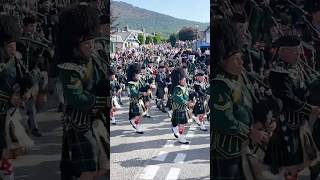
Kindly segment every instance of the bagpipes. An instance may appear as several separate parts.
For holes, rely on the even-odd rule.
[[[109,157],[110,149],[110,136],[108,132],[107,128],[109,128],[108,124],[110,121],[106,118],[110,116],[108,115],[110,114],[106,115],[106,109],[109,108],[111,109],[111,105],[108,105],[109,100],[107,98],[106,102],[106,106],[104,110],[93,110],[96,111],[94,114],[95,117],[92,123],[92,128],[95,135],[98,147],[98,158],[99,168],[109,171],[110,167],[109,166],[109,161],[110,155]],[[97,65],[104,76],[98,83],[96,87],[95,88],[95,95],[101,97],[110,97],[110,83],[107,79],[108,75],[106,68],[108,67],[106,62],[102,59],[94,52],[93,53],[93,60]]]
[[[53,49],[49,47],[50,42],[47,40],[45,40],[45,43],[35,40],[25,37],[20,37],[18,41],[23,43],[26,47],[26,55],[27,57],[26,62],[26,66],[29,67],[30,49],[35,50],[39,50],[36,52],[40,52],[37,55],[39,56],[37,57],[39,60],[37,63],[37,64],[42,63],[46,63],[41,61],[40,61],[44,54],[45,53],[49,54],[51,58],[52,56],[53,58]],[[41,36],[38,32],[37,34],[38,36],[36,37],[41,37]],[[42,37],[42,41],[44,38],[45,37]]]
[[[48,76],[47,71],[49,63],[48,58],[52,58],[53,56],[53,51],[50,47],[43,43],[29,38],[23,37],[21,37],[18,41],[24,44],[26,52],[26,61],[25,68],[28,69],[33,69],[30,73],[31,78],[35,81],[39,82],[39,84],[36,83],[33,88],[33,90],[32,94],[33,98],[36,98],[36,104],[37,108],[43,106],[47,101],[47,94]],[[35,53],[36,53],[36,61],[30,62],[30,56]]]
[[[308,166],[312,164],[319,158],[318,155],[319,150],[314,139],[314,135],[318,134],[318,129],[314,128],[317,124],[320,119],[319,117],[309,117],[309,121],[305,121],[301,129],[300,127],[300,138],[303,146],[304,160],[304,166]],[[307,64],[306,64],[305,60],[303,60],[299,59],[298,63],[299,67],[307,79],[309,90],[309,96],[308,103],[319,106],[320,98],[319,87],[320,89],[320,74]]]
[[[7,110],[5,128],[7,136],[6,135],[7,149],[13,158],[20,155],[24,154],[26,149],[27,148],[31,147],[34,143],[30,137],[28,136],[24,127],[21,122],[23,119],[21,115],[20,109],[25,107],[12,107]],[[28,74],[28,72],[23,65],[18,57],[14,57],[16,71],[17,73],[17,83],[13,85],[13,92],[14,92],[13,96],[15,96],[21,100],[25,100],[30,94],[31,89],[32,85],[31,78]],[[0,71],[4,70],[5,66],[3,63],[0,66]]]
[[[196,93],[194,89],[193,90],[192,86],[188,86],[187,89],[187,90],[189,94],[189,102],[193,103],[194,106],[192,107],[187,107],[187,112],[186,110],[188,120],[193,119],[193,110],[196,103],[197,102],[196,97]]]
[[[153,83],[151,84],[147,83],[147,84],[139,89],[140,92],[145,92],[146,94],[147,95],[143,95],[143,94],[138,97],[138,103],[139,111],[142,112],[142,115],[146,115],[147,111],[148,110],[144,101],[145,96],[146,97],[148,97],[152,98],[152,93],[151,89],[155,89],[156,87]]]
[[[273,134],[274,128],[271,128],[275,125],[276,121],[274,121],[272,114],[279,115],[282,110],[282,105],[281,101],[273,96],[270,87],[262,81],[258,75],[247,71],[243,68],[244,73],[242,76],[244,82],[248,88],[250,93],[253,98],[253,107],[252,112],[253,120],[253,127],[260,130],[264,131],[268,133],[270,138]],[[266,178],[262,174],[262,169],[263,159],[266,153],[268,144],[255,144],[250,139],[242,143],[242,163],[246,179],[251,180],[262,180]]]

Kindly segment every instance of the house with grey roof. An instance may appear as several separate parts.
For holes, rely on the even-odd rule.
[[[129,29],[128,25],[125,27],[124,27],[122,31],[119,28],[111,34],[110,40],[111,44],[111,53],[118,51],[116,50],[121,51],[128,48],[135,48],[139,46],[140,42],[138,39],[138,35],[143,33],[144,37],[151,35],[148,33],[146,33],[144,28],[143,28],[140,30],[135,30]]]

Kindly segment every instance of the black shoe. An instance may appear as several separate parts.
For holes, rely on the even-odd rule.
[[[144,134],[144,132],[143,131],[139,132],[136,131],[137,134]]]
[[[164,113],[166,113],[168,112],[164,109],[160,110]]]
[[[40,137],[44,136],[40,133],[38,129],[34,129],[36,130],[32,130],[32,132],[31,132],[33,136],[38,137]]]
[[[148,114],[147,114],[142,117],[150,118],[152,117]]]
[[[183,142],[179,141],[180,144],[190,144],[190,142],[189,141]]]

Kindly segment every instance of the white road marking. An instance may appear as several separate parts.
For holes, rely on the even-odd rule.
[[[174,146],[174,142],[176,141],[172,140],[168,140],[164,146],[164,147],[168,148],[169,147],[173,147]]]
[[[155,176],[160,167],[160,166],[153,165],[149,165],[145,167],[144,172],[141,177],[143,179],[154,179]]]
[[[170,118],[167,118],[162,121],[169,122],[172,120]]]
[[[168,152],[164,151],[161,151],[156,158],[152,159],[154,160],[159,161],[164,161],[168,155]]]
[[[188,132],[186,136],[188,138],[190,138],[194,137],[195,132],[193,131],[188,131]]]
[[[183,149],[189,149],[190,146],[186,144],[182,144],[181,147]]]
[[[182,153],[178,153],[175,159],[174,160],[175,163],[184,163],[184,159],[186,158],[186,154]]]
[[[178,168],[170,168],[170,170],[166,178],[166,180],[177,180],[179,176],[180,172],[180,169]]]

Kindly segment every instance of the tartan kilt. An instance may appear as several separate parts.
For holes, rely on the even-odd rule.
[[[171,120],[174,122],[176,122],[176,124],[187,124],[188,120],[187,116],[186,111],[173,111]]]
[[[98,159],[96,141],[93,134],[92,130],[90,130],[83,132],[78,131],[71,129],[69,130],[68,131],[68,143],[70,148],[71,154],[72,169],[76,175],[76,176],[80,176],[82,172],[86,172],[88,171],[92,172],[97,171],[98,167]]]
[[[205,102],[197,101],[195,105],[193,110],[193,114],[196,116],[201,114],[205,114],[205,110],[204,103]]]
[[[159,99],[163,99],[165,94],[164,87],[158,87],[156,93],[157,98]]]
[[[143,109],[139,106],[142,106],[138,103],[130,103],[129,108],[129,120],[130,120],[136,117],[137,116],[141,116],[143,112],[142,111],[141,109]]]
[[[301,141],[299,135],[299,130],[291,130],[286,132],[288,133],[284,134],[278,127],[276,134],[273,135],[268,144],[266,154],[264,158],[264,163],[270,167],[273,172],[278,172],[280,167],[295,165],[304,163],[303,162],[303,151]],[[289,136],[288,145],[284,138],[285,136]],[[290,147],[290,151],[289,152],[288,147]]]
[[[218,153],[213,150],[212,152],[216,153],[213,158],[212,156],[211,165],[212,169],[210,175],[211,176],[210,179],[217,180],[246,180],[246,178],[244,177],[242,165],[241,157],[234,158],[230,159],[226,159],[219,155],[217,155]]]

